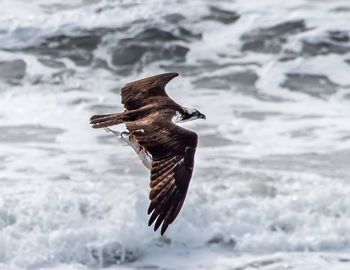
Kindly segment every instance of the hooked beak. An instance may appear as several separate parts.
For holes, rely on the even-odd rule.
[[[199,116],[199,118],[204,119],[206,119],[206,116],[204,114],[200,113]]]

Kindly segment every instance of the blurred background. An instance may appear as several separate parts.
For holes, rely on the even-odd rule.
[[[349,184],[350,138],[350,4],[348,0],[295,0],[291,1],[269,0],[164,1],[52,0],[0,0],[0,269],[138,269],[350,269],[350,188]],[[178,218],[163,238],[147,226],[147,218],[149,175],[133,151],[112,135],[89,127],[89,117],[94,114],[104,114],[123,110],[120,101],[120,89],[125,83],[164,72],[177,72],[181,74],[168,85],[167,92],[181,105],[198,108],[208,119],[182,125],[200,134],[195,170],[185,204]]]

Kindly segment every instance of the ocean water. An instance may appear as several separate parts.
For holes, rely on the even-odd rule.
[[[306,0],[164,1],[20,0],[1,0],[0,8],[0,270],[30,269],[79,270],[106,268],[111,269],[176,269],[289,270],[350,269],[350,74],[350,4],[348,0]],[[89,116],[123,110],[120,101],[120,89],[125,83],[162,72],[177,72],[181,74],[166,87],[169,95],[184,106],[197,108],[207,116],[207,121],[200,120],[182,125],[200,134],[194,174],[185,204],[178,218],[163,237],[147,226],[148,189],[149,175],[133,151],[110,133],[89,127]]]

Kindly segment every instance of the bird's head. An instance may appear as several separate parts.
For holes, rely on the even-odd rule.
[[[183,122],[190,121],[198,119],[206,119],[206,116],[200,112],[196,109],[192,108],[184,108],[184,112],[181,116],[181,117],[178,122]]]

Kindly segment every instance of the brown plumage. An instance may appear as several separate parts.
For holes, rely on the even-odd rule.
[[[180,127],[172,122],[173,117],[179,115],[184,119],[189,115],[188,111],[174,101],[166,94],[165,89],[166,84],[172,79],[179,75],[176,73],[166,73],[129,83],[124,86],[121,91],[122,101],[126,110],[124,112],[106,115],[96,115],[90,118],[90,122],[93,128],[100,128],[125,123],[130,133],[130,140],[133,140],[148,151],[152,156],[151,177],[150,186],[151,190],[149,195],[150,203],[148,210],[148,214],[150,214],[149,225],[151,225],[155,222],[154,230],[157,230],[161,225],[161,234],[164,234],[167,228],[175,219],[180,211],[185,199],[193,170],[194,162],[194,157],[197,144],[197,134],[193,132]],[[206,118],[199,112],[195,115],[199,118]]]

